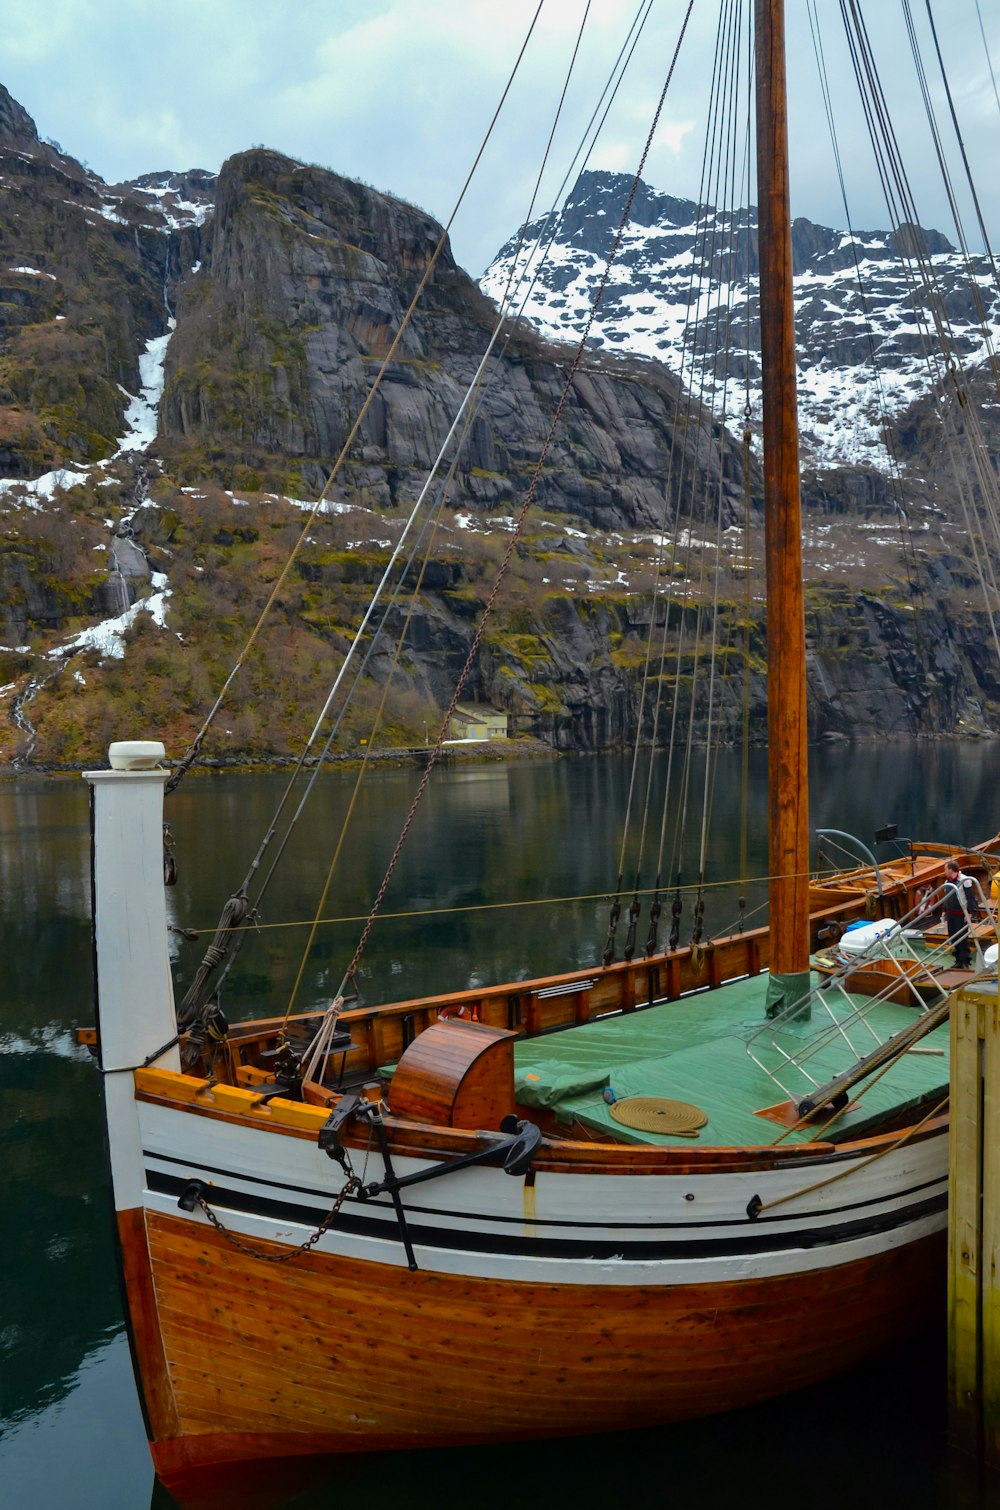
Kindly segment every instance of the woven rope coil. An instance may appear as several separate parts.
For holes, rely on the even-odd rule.
[[[706,1113],[692,1104],[661,1097],[632,1096],[616,1101],[609,1108],[611,1117],[618,1122],[634,1130],[679,1136],[696,1136],[699,1129],[706,1125],[708,1118]]]

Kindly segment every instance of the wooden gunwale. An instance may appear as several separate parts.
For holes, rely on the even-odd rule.
[[[588,1142],[581,1140],[544,1141],[532,1163],[537,1171],[604,1174],[701,1173],[840,1163],[864,1151],[875,1152],[900,1140],[899,1129],[841,1143],[818,1141],[808,1143],[725,1147],[710,1144],[702,1148]],[[225,1086],[227,1106],[218,1108],[206,1099],[206,1082],[172,1072],[147,1069],[135,1071],[137,1101],[240,1125],[249,1130],[315,1141],[329,1109],[273,1098],[264,1115],[252,1109],[255,1093]],[[455,1157],[484,1148],[489,1140],[479,1132],[410,1122],[390,1116],[384,1118],[393,1153],[434,1160]],[[911,1140],[915,1143],[937,1135],[948,1123],[946,1113],[927,1123]],[[346,1128],[343,1142],[359,1152],[368,1146],[368,1135]],[[238,1109],[237,1097],[242,1098],[245,1110]]]

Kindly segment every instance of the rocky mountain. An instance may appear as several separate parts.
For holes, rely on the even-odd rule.
[[[346,440],[440,238],[440,227],[423,213],[328,172],[257,149],[230,159],[220,174],[210,262],[180,295],[177,328],[167,354],[159,427],[162,453],[178,476],[204,476],[206,454],[223,446],[242,479],[318,493]],[[537,499],[599,528],[655,527],[661,517],[669,447],[680,444],[683,468],[697,479],[723,474],[723,487],[736,503],[743,470],[732,439],[705,417],[680,437],[674,423],[681,402],[679,385],[661,368],[636,374],[626,363],[594,361],[569,396],[565,425],[555,439]],[[384,509],[408,503],[419,493],[477,369],[495,322],[495,311],[444,249],[352,448],[339,496]],[[474,417],[460,452],[453,494],[455,505],[508,508],[527,482],[561,390],[565,353],[547,352],[529,331],[514,333],[488,370]]]
[[[571,353],[522,321],[508,323],[477,380],[497,319],[492,303],[439,244],[440,228],[427,214],[348,179],[259,148],[232,157],[219,173],[160,173],[112,187],[38,135],[28,114],[3,91],[0,98],[0,622],[0,759],[70,765],[97,758],[109,737],[164,730],[174,755],[192,738],[272,593],[272,611],[246,657],[238,692],[213,735],[218,759],[283,757],[299,747],[439,453],[449,476],[429,491],[443,508],[420,537],[415,597],[392,599],[384,627],[406,632],[397,668],[386,636],[369,636],[365,679],[334,747],[354,749],[391,678],[384,743],[420,744],[446,705],[564,387]],[[764,737],[764,591],[744,586],[753,557],[759,561],[760,482],[756,462],[661,361],[592,349],[570,385],[504,597],[484,637],[467,694],[509,711],[513,728],[565,749],[621,745],[650,714],[639,706],[649,631],[666,652],[659,679],[697,730],[739,738],[746,668],[754,736]],[[900,538],[897,507],[878,468],[845,466],[812,479],[806,545],[815,737],[992,730],[1000,700],[967,544],[936,493],[934,414],[907,420],[926,479],[920,540]],[[422,279],[427,283],[373,401],[353,429]],[[733,675],[708,678],[701,651],[712,627]],[[448,432],[469,386],[478,388],[459,443]],[[327,500],[314,518],[302,512],[327,487]],[[296,565],[277,584],[292,547]]]
[[[0,172],[3,182],[0,221],[0,476],[29,477],[66,462],[95,462],[104,457],[121,431],[129,397],[140,389],[139,358],[149,337],[163,333],[178,282],[200,258],[201,226],[213,200],[213,174],[151,175],[132,184],[109,186],[70,157],[38,139],[33,120],[0,87]]]
[[[898,232],[842,232],[798,219],[792,225],[801,451],[804,464],[819,472],[847,466],[888,471],[892,458],[905,460],[904,416],[945,377],[938,327],[953,363],[974,370],[987,362],[1000,337],[1000,289],[987,256],[964,259],[939,232],[905,226]],[[593,331],[595,345],[662,361],[739,427],[748,398],[754,427],[759,429],[760,385],[757,210],[730,212],[672,197],[641,183]],[[567,340],[583,328],[633,181],[619,173],[584,171],[557,219],[536,219],[503,246],[481,280],[484,291],[500,302],[509,286],[516,288],[515,305],[548,339]]]

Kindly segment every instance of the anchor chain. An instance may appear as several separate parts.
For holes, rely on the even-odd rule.
[[[212,1210],[205,1199],[201,1182],[193,1182],[181,1198],[181,1205],[189,1198],[190,1204],[183,1209],[193,1209],[195,1204],[200,1207],[211,1224],[232,1247],[244,1255],[273,1264],[286,1263],[311,1250],[332,1225],[349,1194],[362,1189],[361,1180],[351,1172],[326,1217],[311,1235],[294,1249],[276,1254],[266,1253],[236,1237],[220,1220]]]

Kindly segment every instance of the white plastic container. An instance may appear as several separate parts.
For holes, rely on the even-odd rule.
[[[846,931],[839,941],[838,947],[841,954],[848,959],[864,956],[872,958],[898,958],[909,954],[900,924],[892,919],[879,919]]]

